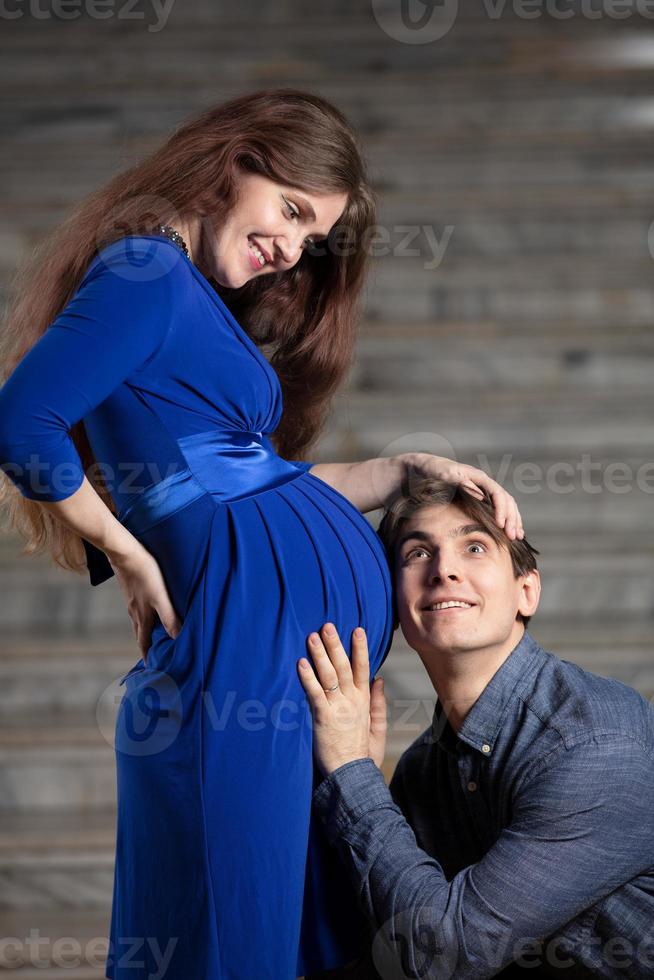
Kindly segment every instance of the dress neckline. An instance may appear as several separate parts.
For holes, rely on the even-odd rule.
[[[176,245],[171,239],[164,235],[156,234],[143,234],[136,237],[153,239],[166,242],[173,247],[186,262],[198,280],[217,305],[220,310],[226,317],[244,343],[263,367],[269,378],[274,378],[274,384],[281,400],[281,383],[278,375],[274,368],[247,332],[236,319],[226,304],[207,279],[180,246]]]

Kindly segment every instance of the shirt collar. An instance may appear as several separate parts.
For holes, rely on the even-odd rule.
[[[526,629],[522,638],[493,676],[467,715],[457,735],[443,714],[443,709],[439,700],[436,704],[432,722],[432,737],[435,743],[452,754],[460,754],[464,743],[480,752],[486,759],[491,756],[500,730],[507,705],[517,687],[529,682],[529,669],[545,652]]]

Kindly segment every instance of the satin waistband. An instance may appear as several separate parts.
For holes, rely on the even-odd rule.
[[[290,481],[302,474],[300,469],[277,454],[271,445],[268,437],[259,432],[216,429],[183,437],[177,441],[187,465],[137,494],[118,515],[118,519],[134,534],[141,533],[206,493],[221,501],[230,501],[255,494]]]

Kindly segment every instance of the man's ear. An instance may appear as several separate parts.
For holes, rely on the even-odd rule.
[[[518,610],[517,611],[525,617],[530,617],[535,613],[539,603],[541,591],[541,585],[540,574],[538,570],[534,570],[521,577],[521,587]]]

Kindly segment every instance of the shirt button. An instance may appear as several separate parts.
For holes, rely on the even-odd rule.
[[[486,754],[490,753],[491,749],[490,745],[485,743],[486,744],[483,744],[481,748],[482,752]]]
[[[477,783],[473,781],[469,781],[471,782],[468,782],[467,787],[469,791],[474,792],[477,788]]]

